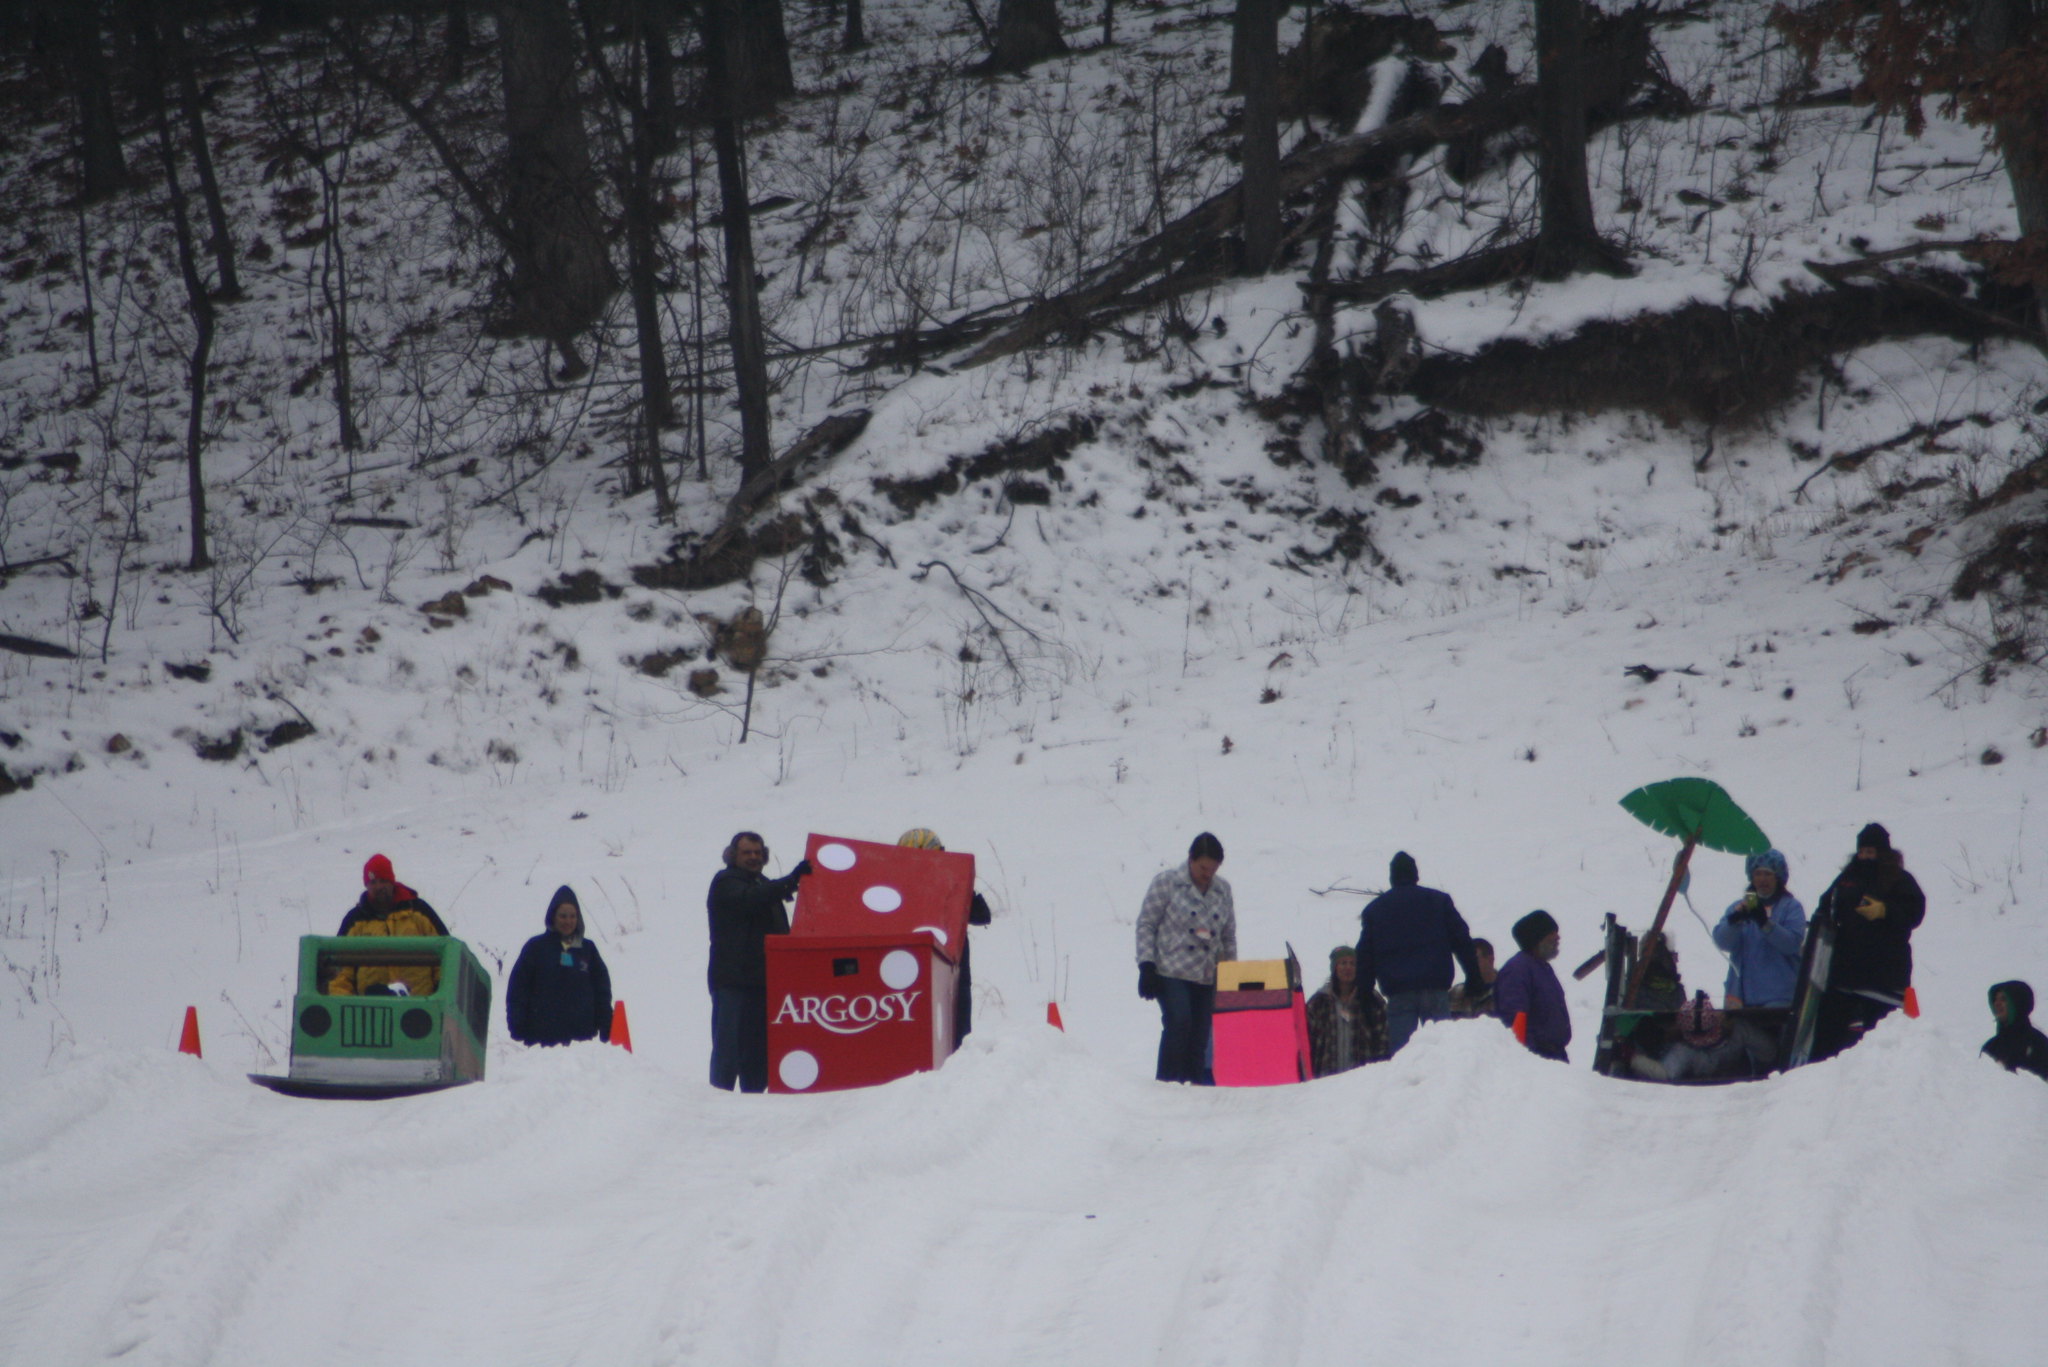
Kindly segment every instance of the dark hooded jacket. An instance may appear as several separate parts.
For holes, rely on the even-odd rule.
[[[707,979],[713,993],[723,989],[766,991],[765,936],[790,933],[790,923],[784,903],[797,892],[799,879],[795,873],[773,881],[762,874],[727,865],[714,876],[707,895],[710,945]]]
[[[1853,857],[1816,905],[1816,916],[1830,919],[1835,931],[1828,986],[1839,991],[1873,991],[1895,997],[1902,995],[1912,979],[1911,933],[1923,922],[1926,897],[1896,851],[1886,849],[1874,861]],[[1855,911],[1866,895],[1885,905],[1884,915],[1873,921]]]
[[[578,899],[566,884],[549,899],[544,932],[525,943],[509,977],[505,994],[508,1029],[514,1039],[530,1045],[553,1045],[594,1038],[608,1039],[612,1010],[611,987],[608,970],[596,948],[585,936]],[[578,931],[572,940],[564,941],[553,929],[553,910],[565,900],[578,906]]]
[[[1375,984],[1389,996],[1397,992],[1445,990],[1452,985],[1454,960],[1469,981],[1478,979],[1477,957],[1467,924],[1447,893],[1419,885],[1419,875],[1414,860],[1404,852],[1396,854],[1390,866],[1390,889],[1369,903],[1361,913],[1361,933],[1356,947],[1358,983],[1369,987]]]
[[[2001,992],[2006,995],[2009,1011],[2007,1020],[1980,1050],[2012,1071],[2026,1070],[2048,1081],[2048,1036],[2031,1024],[2030,1017],[2034,999],[2031,989],[2025,982],[2014,980],[1993,985],[1988,991],[1987,998],[1994,998]]]

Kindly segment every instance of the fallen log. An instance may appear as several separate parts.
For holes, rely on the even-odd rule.
[[[0,650],[35,657],[61,659],[78,659],[77,653],[64,646],[7,633],[0,633]]]

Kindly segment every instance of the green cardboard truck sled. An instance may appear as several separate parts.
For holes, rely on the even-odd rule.
[[[250,1081],[290,1096],[373,1099],[420,1094],[479,1080],[484,1076],[492,990],[489,976],[464,942],[452,937],[305,937],[300,939],[297,993],[294,998],[290,1063],[287,1076],[249,1074]],[[338,983],[380,981],[401,976],[432,988],[412,995],[383,995],[374,988],[344,995],[330,990]]]

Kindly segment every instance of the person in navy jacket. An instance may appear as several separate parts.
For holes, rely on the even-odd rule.
[[[1466,923],[1448,893],[1420,885],[1416,861],[1403,850],[1389,861],[1389,890],[1372,900],[1361,913],[1361,932],[1355,949],[1358,980],[1370,990],[1375,984],[1386,998],[1387,1040],[1390,1053],[1399,1053],[1421,1022],[1450,1019],[1454,963],[1464,971],[1468,997],[1484,988],[1473,941]]]
[[[608,969],[595,946],[586,938],[578,899],[566,884],[550,899],[545,931],[526,942],[512,970],[505,993],[508,1028],[512,1038],[528,1045],[554,1045],[595,1038],[608,1039],[612,1010],[612,995]]]
[[[1495,1012],[1504,1023],[1512,1026],[1518,1014],[1527,1013],[1526,1048],[1540,1056],[1568,1063],[1567,1047],[1571,1038],[1571,1026],[1563,988],[1550,964],[1560,950],[1560,933],[1556,921],[1547,911],[1535,910],[1515,923],[1512,933],[1520,949],[1499,972],[1494,985]]]

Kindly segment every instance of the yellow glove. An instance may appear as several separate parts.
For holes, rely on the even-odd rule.
[[[1867,920],[1874,921],[1885,916],[1886,909],[1884,903],[1866,895],[1856,906],[1855,911]]]

